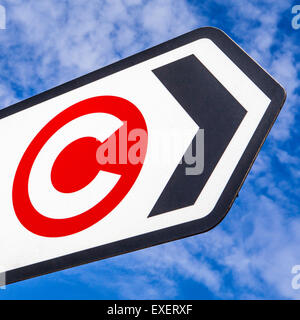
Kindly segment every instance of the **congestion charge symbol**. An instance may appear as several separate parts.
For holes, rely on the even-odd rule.
[[[77,103],[63,111],[47,123],[31,142],[25,152],[18,166],[14,179],[12,194],[13,205],[15,213],[21,224],[28,230],[37,235],[47,237],[61,237],[71,235],[87,229],[105,217],[123,200],[134,184],[142,168],[144,160],[138,163],[132,163],[128,161],[124,164],[117,163],[104,165],[97,163],[95,153],[101,142],[92,137],[83,137],[74,141],[65,147],[54,162],[51,172],[51,182],[56,189],[63,193],[70,193],[80,190],[92,181],[100,170],[119,174],[120,178],[111,191],[98,203],[88,210],[73,217],[62,219],[54,219],[47,217],[33,207],[29,196],[28,185],[30,173],[35,160],[42,148],[52,136],[66,124],[84,115],[96,113],[106,113],[115,116],[127,125],[128,133],[132,130],[139,129],[147,133],[147,127],[144,117],[135,105],[123,98],[112,96],[100,96],[87,99]],[[86,170],[81,170],[83,165]]]

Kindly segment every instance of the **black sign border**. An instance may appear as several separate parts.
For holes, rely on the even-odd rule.
[[[244,181],[283,105],[286,98],[286,92],[276,81],[253,60],[232,40],[222,31],[213,27],[203,27],[195,30],[112,64],[20,102],[1,110],[0,115],[1,119],[62,94],[110,75],[165,53],[202,38],[209,38],[268,96],[271,102],[224,190],[215,207],[211,213],[203,218],[130,238],[48,260],[12,270],[6,272],[6,283],[8,284],[99,260],[130,252],[209,231],[222,221],[230,209]]]

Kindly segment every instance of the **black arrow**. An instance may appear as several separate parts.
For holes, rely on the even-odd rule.
[[[197,199],[210,176],[244,117],[247,112],[239,103],[193,54],[186,57],[156,69],[153,71],[156,76],[197,124],[204,132],[205,141],[204,146],[204,172],[200,175],[186,175],[186,168],[190,166],[185,161],[183,157],[154,206],[148,217],[150,217],[167,212],[193,205]],[[196,144],[196,135],[192,143],[189,148]]]

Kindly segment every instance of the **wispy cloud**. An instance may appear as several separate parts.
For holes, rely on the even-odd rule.
[[[0,60],[1,75],[2,81],[18,86],[20,99],[49,88],[132,54],[187,31],[196,26],[198,21],[191,11],[190,6],[183,0],[176,1],[176,5],[170,0],[139,1],[135,0],[93,1],[53,1],[49,0],[39,1],[31,0],[27,1],[15,0],[10,2],[7,9],[8,23],[6,31],[0,34],[1,47],[0,54],[8,58]]]

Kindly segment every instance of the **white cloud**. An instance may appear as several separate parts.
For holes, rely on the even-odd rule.
[[[6,106],[10,105],[16,102],[17,100],[17,99],[12,89],[9,87],[5,85],[0,83],[0,108],[2,108]]]
[[[8,9],[10,21],[6,32],[1,34],[2,51],[11,57],[0,62],[3,72],[3,76],[18,84],[28,95],[32,94],[30,89],[35,87],[36,91],[44,90],[83,74],[101,67],[121,58],[137,52],[145,48],[167,40],[191,29],[196,26],[197,22],[188,4],[183,0],[176,1],[176,7],[171,0],[135,1],[109,0],[101,1],[88,1],[80,0],[70,2],[46,0],[42,1],[29,0],[29,1],[14,0],[9,5]]]
[[[214,292],[219,292],[221,285],[221,275],[219,271],[207,263],[204,258],[200,258],[196,256],[197,250],[193,243],[175,242],[129,254],[100,263],[64,271],[64,277],[77,275],[84,282],[94,287],[99,285],[99,289],[104,287],[108,288],[112,288],[118,291],[120,298],[135,299],[168,299],[176,297],[179,293],[180,289],[180,282],[175,280],[179,278],[190,279],[206,286]],[[114,271],[113,277],[110,277],[112,270]]]

